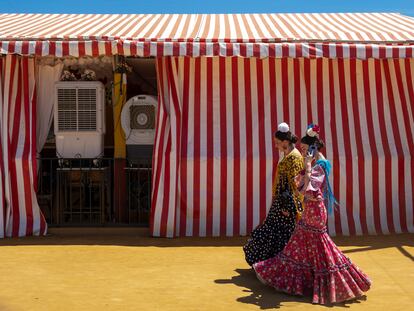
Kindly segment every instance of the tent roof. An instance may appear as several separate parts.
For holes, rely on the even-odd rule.
[[[168,41],[254,42],[270,42],[289,41],[312,42],[363,42],[367,43],[408,42],[414,41],[414,18],[394,13],[342,13],[298,14],[195,14],[191,15],[183,14],[101,14],[0,14],[0,40],[105,40],[121,39],[128,40]]]

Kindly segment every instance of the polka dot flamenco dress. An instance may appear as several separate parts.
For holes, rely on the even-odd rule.
[[[278,172],[275,193],[270,209],[266,218],[263,223],[253,230],[247,243],[243,248],[246,260],[249,265],[274,257],[278,253],[284,248],[294,230],[297,213],[301,208],[300,198],[295,195],[296,186],[293,180],[303,168],[303,158],[298,150],[294,149],[291,153],[284,157],[278,165]],[[287,217],[282,211],[288,211]]]
[[[252,265],[260,281],[280,291],[296,295],[303,295],[309,293],[312,297],[312,302],[322,304],[340,302],[359,297],[370,288],[371,282],[367,276],[341,252],[328,235],[326,226],[327,214],[324,201],[324,192],[326,195],[325,171],[321,165],[316,164],[312,169],[309,185],[304,191],[304,211],[290,240],[282,252],[270,259]]]

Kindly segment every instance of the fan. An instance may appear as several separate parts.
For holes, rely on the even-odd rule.
[[[129,99],[124,106],[121,115],[121,124],[125,134],[127,146],[131,146],[154,145],[156,121],[157,98],[149,95],[138,95]]]
[[[146,129],[154,129],[155,127],[155,107],[151,105],[139,106],[135,105],[130,107],[130,128],[139,130]]]

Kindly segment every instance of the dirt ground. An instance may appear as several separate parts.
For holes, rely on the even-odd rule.
[[[0,240],[0,311],[95,310],[264,310],[283,308],[294,310],[327,310],[325,306],[311,305],[309,297],[296,297],[278,293],[258,282],[254,274],[244,260],[241,247],[246,238],[193,238],[171,239],[149,238],[146,230],[129,228],[61,229],[55,228],[48,237]],[[343,237],[334,239],[342,250],[371,277],[373,284],[365,299],[350,303],[340,304],[334,307],[356,310],[411,310],[414,298],[414,235],[404,234],[387,236]]]

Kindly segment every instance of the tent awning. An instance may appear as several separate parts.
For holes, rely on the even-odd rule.
[[[196,15],[160,14],[137,15],[133,14],[124,15],[94,14],[0,14],[0,37],[18,39],[62,39],[66,40],[75,39],[104,39],[155,40],[159,41],[170,40],[184,41],[190,39],[198,39],[210,41],[290,41],[294,40],[309,41],[343,41],[376,42],[414,41],[414,18],[392,13],[341,13],[337,14],[200,14]]]
[[[58,56],[107,55],[113,54],[147,56],[173,55],[198,56],[231,56],[318,57],[318,56],[359,58],[372,57],[380,58],[391,57],[412,57],[412,49],[410,45],[414,43],[414,18],[394,13],[342,13],[334,14],[323,13],[319,14],[182,14],[112,14],[0,14],[0,53],[6,54],[13,53],[45,56],[50,55]],[[381,46],[392,44],[392,48],[383,47],[385,52],[381,52]],[[366,51],[367,44],[372,51]]]

